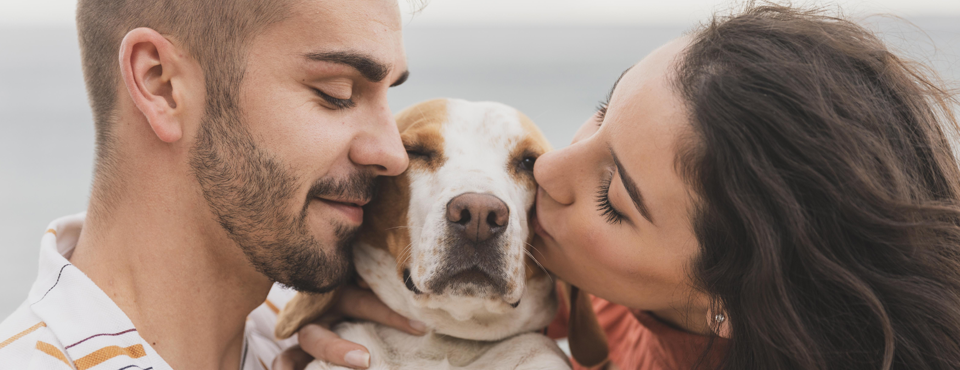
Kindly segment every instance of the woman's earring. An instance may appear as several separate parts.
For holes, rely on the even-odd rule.
[[[708,311],[707,319],[712,330],[719,336],[723,338],[731,338],[731,328],[728,322],[726,314],[721,310],[718,314],[713,308]]]
[[[723,324],[726,319],[726,318],[722,313],[720,314],[716,314],[714,317],[714,321],[718,324]]]

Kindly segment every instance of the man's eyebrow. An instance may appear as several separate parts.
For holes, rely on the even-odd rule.
[[[620,176],[621,181],[628,193],[636,208],[642,216],[648,220],[651,224],[655,224],[646,205],[645,204],[644,199],[636,184],[630,176],[626,172],[613,149],[609,148],[611,154]]]
[[[308,53],[304,55],[308,60],[334,63],[347,65],[355,69],[366,79],[372,82],[380,82],[389,74],[390,70],[389,66],[376,60],[369,56],[361,53],[345,51],[339,51],[335,52],[322,52]],[[397,85],[405,80],[407,72],[391,86]]]

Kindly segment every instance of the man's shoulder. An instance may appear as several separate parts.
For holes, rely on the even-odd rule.
[[[22,342],[26,339],[35,337],[46,328],[46,325],[39,316],[36,315],[28,304],[24,303],[8,317],[4,319],[0,324],[0,356],[2,356],[7,347],[10,347]]]
[[[0,323],[0,362],[5,368],[32,369],[72,369],[70,362],[67,358],[63,346],[41,318],[34,313],[29,305],[25,303],[19,307],[16,311]]]

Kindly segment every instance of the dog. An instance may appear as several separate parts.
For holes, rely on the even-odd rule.
[[[534,162],[551,147],[537,126],[518,110],[499,103],[438,99],[417,104],[397,114],[396,119],[411,164],[401,176],[379,178],[378,194],[365,210],[363,224],[353,248],[357,274],[387,306],[407,317],[426,323],[430,332],[421,338],[378,324],[366,322],[344,322],[332,328],[342,338],[364,345],[371,353],[371,369],[570,369],[570,362],[554,341],[537,331],[546,327],[556,315],[558,299],[553,279],[533,258],[537,239],[530,226],[537,187],[533,174]],[[586,296],[569,287],[565,293],[571,301],[570,346],[576,361],[587,366],[601,363],[607,356],[606,343]],[[323,314],[336,294],[297,294],[280,313],[275,333],[278,338],[288,338]],[[307,370],[346,369],[317,360]]]

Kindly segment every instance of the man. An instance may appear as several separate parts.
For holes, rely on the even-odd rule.
[[[95,173],[88,213],[55,220],[42,240],[40,273],[25,303],[0,325],[0,369],[263,369],[284,347],[273,340],[270,319],[252,314],[266,300],[274,281],[303,291],[326,292],[344,283],[351,275],[350,239],[362,220],[362,206],[370,199],[374,177],[401,174],[408,162],[387,102],[387,89],[403,82],[407,75],[397,0],[265,0],[201,1],[79,0],[77,18],[84,73],[96,125],[97,141]],[[328,337],[324,359],[353,367],[366,367],[370,357],[361,346]],[[393,317],[390,323],[413,333],[419,325]]]

